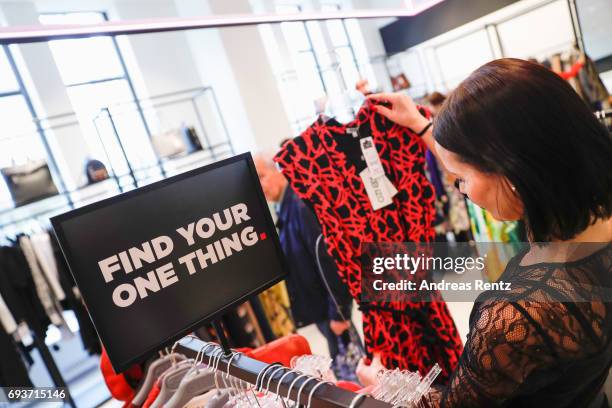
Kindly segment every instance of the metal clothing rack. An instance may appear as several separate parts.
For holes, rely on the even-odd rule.
[[[40,354],[43,362],[51,378],[54,385],[59,388],[63,388],[65,391],[65,403],[69,404],[73,408],[77,408],[76,404],[64,379],[49,349],[44,340],[38,332],[33,334],[34,345]]]
[[[286,374],[292,371],[288,368],[280,372],[275,369],[269,369],[264,372],[270,365],[243,355],[235,357],[226,354],[219,362],[217,370],[221,373],[228,373],[232,376],[252,384],[265,380],[266,388],[273,391],[280,390],[279,395],[286,396],[291,387],[290,397],[295,401],[299,397],[300,403],[307,405],[311,389],[318,387],[312,395],[311,408],[350,408],[357,394],[340,388],[330,384],[317,385],[322,381],[310,381],[306,376],[296,380],[300,373]],[[199,352],[203,362],[209,363],[219,355],[219,348],[205,347],[207,343],[193,337],[187,337],[178,342],[175,350],[193,359]],[[390,408],[391,404],[369,397],[361,398],[353,407],[357,408]],[[300,394],[299,389],[307,381]],[[269,380],[270,388],[266,387]]]
[[[612,109],[602,109],[604,110],[597,111],[594,113],[597,119],[612,133]]]

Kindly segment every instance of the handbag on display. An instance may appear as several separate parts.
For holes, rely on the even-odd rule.
[[[391,76],[391,81],[392,87],[394,91],[398,91],[410,88],[411,84],[410,82],[404,73],[400,73],[402,74]]]
[[[199,151],[203,149],[201,142],[194,127],[190,126],[185,126],[181,128],[188,144],[188,153],[192,153],[196,151]]]
[[[181,128],[176,128],[152,136],[152,143],[157,155],[161,158],[169,158],[187,153],[187,146],[185,142],[183,133]]]
[[[178,128],[168,130],[152,136],[152,140],[153,146],[158,156],[162,158],[168,158],[191,153],[202,149],[200,141],[193,127],[182,126]]]
[[[47,164],[43,159],[20,165],[0,169],[16,207],[56,195],[59,193],[57,188],[52,178],[50,170]]]

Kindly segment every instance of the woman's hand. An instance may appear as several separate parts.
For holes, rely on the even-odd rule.
[[[365,357],[360,360],[358,366],[356,370],[356,374],[360,383],[365,387],[372,386],[377,384],[377,376],[380,371],[386,369],[382,364],[380,354],[375,354],[369,366],[366,362]]]
[[[379,103],[373,106],[374,110],[394,122],[402,126],[407,127],[418,133],[429,123],[427,119],[420,114],[415,103],[407,94],[399,93],[379,93],[366,96],[371,102]],[[385,102],[390,104],[389,108],[380,104]]]
[[[347,330],[350,328],[350,321],[339,321],[331,320],[329,324],[329,326],[331,330],[336,336],[340,336],[341,335]]]

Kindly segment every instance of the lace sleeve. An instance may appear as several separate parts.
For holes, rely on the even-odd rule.
[[[554,360],[554,351],[547,346],[545,339],[538,330],[539,326],[532,319],[522,303],[494,302],[490,301],[479,305],[472,319],[472,324],[464,352],[447,388],[433,390],[430,399],[430,405],[438,407],[488,407],[500,405],[513,396],[519,386],[534,369],[549,366]]]

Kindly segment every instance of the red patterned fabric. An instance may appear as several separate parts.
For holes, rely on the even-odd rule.
[[[106,384],[113,398],[127,403],[124,407],[131,406],[131,401],[135,395],[135,385],[143,376],[143,371],[141,365],[135,365],[121,373],[116,373],[113,369],[105,349],[103,347],[100,362],[100,368]]]
[[[160,380],[157,380],[154,384],[154,385],[150,391],[143,405],[143,408],[150,408],[151,406],[159,395],[161,391],[161,387]]]
[[[425,145],[419,137],[408,129],[395,124],[375,112],[366,101],[353,122],[343,125],[332,119],[326,122],[320,118],[301,135],[284,144],[275,159],[295,192],[313,208],[320,222],[329,253],[336,261],[340,277],[348,286],[352,296],[359,302],[361,290],[361,269],[360,264],[361,242],[430,242],[435,235],[432,225],[434,214],[434,191],[425,175]],[[456,366],[463,347],[454,323],[444,302],[420,303],[397,302],[378,303],[360,304],[363,313],[363,327],[367,352],[380,353],[383,364],[389,368],[417,370],[424,374],[437,362],[443,370],[439,380],[445,383]],[[347,128],[357,128],[360,136],[372,136],[386,174],[398,191],[392,204],[376,211],[372,209],[359,172],[365,168],[358,141],[347,133]]]

